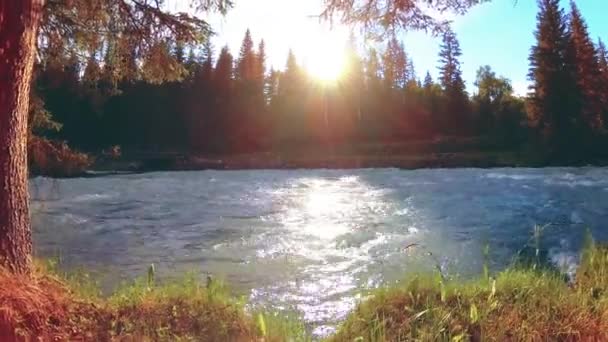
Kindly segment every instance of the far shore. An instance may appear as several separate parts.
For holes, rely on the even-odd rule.
[[[105,154],[89,154],[94,162],[88,168],[80,170],[66,167],[71,173],[62,174],[61,165],[45,175],[55,177],[69,177],[96,176],[120,173],[135,173],[161,171],[226,170],[291,169],[344,169],[377,168],[417,169],[434,168],[484,168],[574,166],[608,166],[608,157],[591,158],[579,155],[569,159],[551,160],[525,147],[513,148],[504,148],[494,142],[478,137],[471,138],[448,138],[408,142],[388,143],[367,143],[301,147],[284,146],[263,152],[224,153],[207,153],[187,151],[164,151],[144,149],[138,150],[128,149],[113,157]]]
[[[452,153],[440,153],[396,155],[349,155],[287,156],[270,153],[258,153],[224,156],[207,156],[192,154],[150,154],[145,158],[122,158],[114,160],[101,160],[95,163],[91,169],[100,172],[137,172],[170,171],[216,170],[294,169],[344,169],[377,168],[419,169],[430,168],[487,168],[520,167],[579,166],[603,166],[608,165],[608,160],[599,159],[570,162],[550,162],[530,160],[515,152],[454,152]]]

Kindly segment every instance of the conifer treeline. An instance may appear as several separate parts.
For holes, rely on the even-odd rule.
[[[537,43],[531,50],[530,61],[531,92],[526,100],[515,96],[509,80],[494,73],[489,66],[482,66],[477,73],[475,93],[471,96],[466,92],[459,59],[462,53],[456,35],[450,31],[444,33],[438,60],[439,78],[436,83],[428,72],[422,82],[417,77],[412,60],[401,42],[392,37],[380,50],[359,51],[353,37],[346,48],[347,65],[344,73],[336,83],[322,83],[307,73],[290,51],[283,71],[267,67],[265,42],[254,43],[250,31],[246,32],[238,56],[234,57],[226,46],[216,56],[211,46],[185,46],[179,43],[166,43],[163,56],[177,63],[158,63],[182,69],[183,78],[169,83],[151,84],[137,81],[113,83],[110,74],[154,73],[154,65],[140,65],[128,56],[114,56],[110,47],[91,55],[84,66],[63,55],[63,63],[45,63],[38,66],[37,91],[57,120],[63,124],[62,131],[45,133],[63,139],[80,148],[96,151],[111,145],[143,150],[192,151],[207,153],[227,153],[290,149],[325,144],[411,141],[446,136],[486,136],[506,147],[515,147],[531,141],[552,152],[567,153],[587,147],[602,136],[608,121],[608,56],[602,41],[595,45],[589,37],[585,23],[574,3],[568,16],[560,9],[558,0],[539,0]]]
[[[606,55],[603,43],[599,41],[596,47],[589,36],[586,24],[573,0],[570,4],[570,12],[567,16],[559,6],[559,0],[539,0],[538,24],[535,34],[538,43],[531,50],[529,79],[533,82],[527,108],[531,124],[539,134],[541,142],[551,153],[568,156],[590,151],[595,148],[594,144],[603,134],[608,122],[607,80],[608,70],[601,66],[606,64]]]

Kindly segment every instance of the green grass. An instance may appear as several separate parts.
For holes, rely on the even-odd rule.
[[[608,340],[608,248],[599,246],[589,237],[582,252],[576,279],[570,283],[557,270],[541,266],[536,252],[531,262],[519,263],[497,274],[491,274],[486,265],[477,279],[449,279],[438,271],[411,277],[395,285],[374,290],[360,303],[327,341],[481,341]],[[309,331],[299,315],[248,308],[245,297],[235,297],[222,280],[204,280],[192,273],[177,280],[160,284],[156,281],[153,267],[140,279],[122,286],[109,297],[101,296],[95,281],[83,270],[65,275],[59,272],[55,261],[50,261],[31,279],[25,281],[0,271],[0,300],[10,304],[0,312],[0,337],[6,327],[24,336],[40,336],[62,340],[181,341],[312,341]],[[542,229],[537,228],[531,240],[533,248],[538,251]],[[486,262],[489,251],[486,246],[483,255]],[[29,326],[28,321],[47,323]]]
[[[423,275],[404,281],[401,285],[379,289],[368,299],[357,306],[330,341],[505,341],[586,340],[593,341],[608,340],[608,250],[589,242],[583,251],[581,263],[574,283],[565,282],[564,276],[553,270],[540,267],[536,264],[525,266],[514,266],[493,276],[482,276],[477,279],[465,281],[461,280],[445,281],[439,276]]]

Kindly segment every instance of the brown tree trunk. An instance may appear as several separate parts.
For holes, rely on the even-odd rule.
[[[32,70],[35,56],[36,38],[44,0],[0,0],[0,266],[17,273],[26,273],[30,271],[31,265],[32,242],[29,216],[28,191],[27,148],[29,94]]]

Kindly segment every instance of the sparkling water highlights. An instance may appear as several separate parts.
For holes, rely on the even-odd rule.
[[[237,292],[247,295],[253,305],[270,305],[279,309],[299,311],[318,335],[328,334],[353,307],[367,289],[397,281],[412,272],[440,267],[445,274],[467,276],[481,271],[483,245],[489,244],[491,249],[491,267],[498,269],[508,264],[516,252],[527,243],[533,224],[552,224],[546,229],[543,241],[548,257],[567,272],[574,271],[584,229],[590,228],[597,239],[608,240],[608,168],[547,168],[543,169],[468,169],[403,171],[394,169],[360,170],[219,171],[155,173],[83,179],[56,180],[37,178],[31,181],[33,218],[37,253],[43,256],[60,256],[67,267],[83,266],[100,276],[104,288],[111,289],[121,281],[144,275],[149,264],[154,263],[160,277],[172,278],[190,270],[225,278]]]

